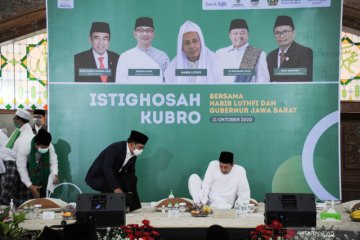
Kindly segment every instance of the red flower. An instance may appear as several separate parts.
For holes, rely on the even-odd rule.
[[[154,230],[150,232],[152,233],[151,234],[154,236],[160,236],[159,232]]]
[[[142,223],[146,226],[148,226],[150,223],[150,221],[146,219],[142,220]]]
[[[281,229],[283,225],[282,224],[282,223],[277,220],[273,220],[270,226],[272,229],[277,230]]]

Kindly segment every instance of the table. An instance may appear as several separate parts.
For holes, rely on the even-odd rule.
[[[192,217],[189,212],[180,217],[169,217],[156,210],[150,206],[150,203],[143,203],[143,208],[130,213],[126,214],[126,224],[135,223],[139,225],[144,218],[150,220],[150,224],[159,230],[161,235],[173,234],[174,229],[192,232],[192,236],[196,232],[201,232],[200,235],[204,235],[208,227],[215,224],[220,225],[234,232],[239,233],[240,230],[245,230],[248,232],[256,227],[257,225],[264,224],[264,204],[261,202],[256,212],[251,214],[242,215],[238,218],[235,218],[235,213],[233,209],[227,210],[218,210],[214,209],[214,213],[209,215],[208,217]],[[360,222],[355,222],[350,219],[350,215],[346,213],[340,203],[335,206],[336,211],[340,212],[343,220],[334,222],[332,221],[323,221],[318,218],[317,221],[317,229],[325,228],[327,230],[331,229],[335,231],[359,231],[360,227]],[[55,219],[49,220],[44,220],[39,217],[33,220],[27,220],[21,224],[21,227],[31,231],[41,230],[46,226],[60,225],[62,220],[61,213],[55,213]],[[74,222],[72,219],[68,224]]]

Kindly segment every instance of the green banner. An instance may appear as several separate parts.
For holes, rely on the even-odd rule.
[[[111,143],[127,139],[132,128],[145,133],[150,139],[142,155],[137,159],[136,168],[139,194],[142,201],[156,201],[167,197],[171,189],[176,196],[189,197],[187,186],[188,177],[194,172],[203,177],[209,161],[217,159],[221,151],[234,152],[235,162],[246,169],[251,191],[251,197],[262,201],[266,192],[312,192],[324,200],[341,198],[339,156],[339,106],[338,91],[341,1],[325,1],[323,6],[295,5],[287,8],[282,4],[272,6],[262,3],[257,6],[240,0],[242,4],[214,5],[211,1],[113,0],[97,1],[93,0],[61,1],[48,0],[49,72],[49,111],[50,129],[59,160],[60,182],[71,182],[79,186],[83,192],[92,192],[84,180],[88,169],[100,152]],[[236,59],[240,55],[243,60],[233,65],[223,55],[233,51],[229,31],[230,22],[240,17],[247,21],[249,47],[244,51],[229,53]],[[91,48],[97,49],[90,34],[94,22],[107,23],[112,34],[99,36],[108,48],[106,57],[98,62],[92,59],[97,56]],[[201,28],[201,57],[185,66],[181,59],[191,59],[193,39],[188,42],[181,31],[190,25],[194,29]],[[306,47],[300,59],[288,52],[284,58],[277,54],[282,38],[292,35],[298,44]],[[285,15],[290,17],[295,25],[293,30],[275,30],[276,20]],[[151,45],[160,51],[144,51],[136,47],[137,42],[150,40],[142,36],[153,36]],[[135,21],[141,17],[152,17],[153,29],[136,27]],[[283,78],[272,81],[271,75]],[[86,72],[81,76],[79,68]],[[309,62],[302,63],[311,55]],[[275,60],[270,59],[275,52]]]

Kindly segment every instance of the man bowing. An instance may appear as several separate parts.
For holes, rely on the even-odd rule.
[[[130,136],[127,141],[122,141],[113,143],[103,150],[95,160],[89,170],[85,180],[88,185],[95,190],[107,193],[125,193],[126,197],[126,204],[131,212],[142,207],[141,206],[137,190],[137,178],[135,174],[135,164],[137,158],[142,152],[148,139],[148,137],[142,133],[132,130]]]

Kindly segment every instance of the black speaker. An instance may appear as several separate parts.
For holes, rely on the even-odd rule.
[[[94,223],[98,227],[113,227],[123,225],[125,225],[126,221],[125,194],[121,193],[103,193],[101,194],[80,194],[77,196],[76,207],[76,218],[77,222],[82,223]]]
[[[266,193],[265,196],[265,223],[270,225],[273,220],[277,220],[281,222],[284,227],[316,227],[316,209],[315,196],[314,194],[292,193]]]

